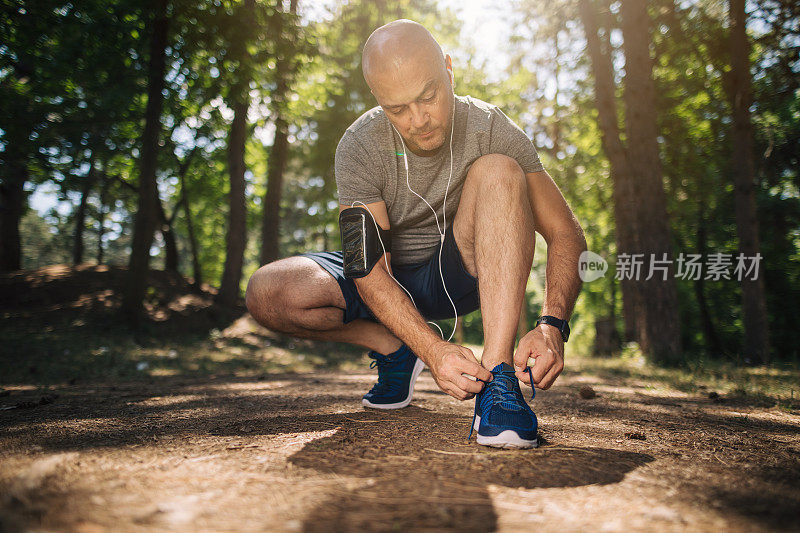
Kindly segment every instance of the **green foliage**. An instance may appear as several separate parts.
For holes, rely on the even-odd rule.
[[[280,207],[282,255],[339,247],[333,156],[344,129],[376,103],[361,74],[360,52],[369,33],[390,20],[406,16],[425,24],[454,58],[456,91],[494,103],[525,129],[584,229],[589,248],[610,261],[607,276],[585,285],[574,312],[571,347],[591,351],[595,322],[614,315],[622,331],[621,294],[613,275],[616,252],[611,179],[602,146],[582,29],[574,0],[545,3],[528,0],[505,4],[511,34],[503,52],[509,68],[496,80],[488,81],[486,60],[462,40],[459,8],[445,9],[433,0],[334,1],[313,20],[288,13],[288,3],[256,0],[249,11],[243,1],[172,0],[169,4],[170,36],[158,170],[160,200],[176,234],[182,274],[192,276],[187,218],[190,213],[198,245],[198,258],[207,283],[218,284],[224,260],[228,181],[227,136],[233,114],[228,104],[237,79],[249,79],[249,136],[246,148],[248,227],[249,234],[243,283],[258,266],[260,226],[276,109],[289,124],[289,155]],[[86,259],[95,258],[99,226],[103,223],[105,262],[125,264],[136,203],[138,144],[142,132],[151,23],[145,4],[128,0],[65,2],[7,0],[0,11],[0,174],[6,180],[8,163],[25,163],[33,186],[48,182],[64,205],[77,206],[92,162],[98,179],[89,190],[85,235]],[[660,0],[651,4],[660,149],[676,253],[736,253],[737,243],[731,167],[731,113],[726,86],[729,67],[727,4],[709,0],[678,3]],[[798,15],[791,1],[760,0],[748,3],[755,98],[753,118],[757,157],[759,218],[765,282],[776,358],[797,358],[793,334],[800,317],[800,80],[797,57]],[[678,281],[684,347],[689,354],[736,360],[742,334],[739,284],[734,280],[697,282]],[[76,210],[41,217],[29,212],[23,220],[24,267],[70,261]],[[543,297],[546,245],[539,239],[526,301],[530,319],[536,316]],[[618,90],[624,86],[624,52],[617,30],[617,3],[609,2],[604,21],[609,25]],[[465,339],[474,343],[482,342],[480,313],[465,318]],[[290,62],[285,99],[275,99],[280,61]],[[163,238],[156,238],[154,265],[164,265]],[[705,312],[718,343],[700,326]]]

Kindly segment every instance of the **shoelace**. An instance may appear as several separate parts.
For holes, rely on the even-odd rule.
[[[513,392],[514,380],[517,379],[512,372],[502,372],[493,373],[494,380],[497,384],[487,392],[491,392],[491,404],[494,405],[504,401],[515,402],[516,398]],[[468,443],[471,438],[474,428],[479,403],[476,399],[473,417],[470,427],[470,432],[468,436]],[[531,400],[535,399],[535,387],[533,383],[532,372],[531,367],[526,367],[525,371],[529,374],[532,391]],[[490,382],[476,378],[484,383],[486,388]]]
[[[378,392],[383,389],[391,390],[394,388],[403,386],[405,378],[409,372],[385,370],[379,366],[381,365],[398,362],[396,360],[383,356],[374,358],[369,367],[371,369],[378,367],[378,381],[371,390],[371,392]]]

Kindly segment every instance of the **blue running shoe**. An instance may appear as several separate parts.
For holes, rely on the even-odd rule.
[[[512,366],[502,362],[492,370],[493,380],[486,383],[483,389],[476,397],[475,412],[470,435],[474,429],[478,431],[477,442],[483,445],[500,448],[530,448],[538,446],[538,425],[537,418],[523,397],[518,381]],[[532,373],[528,367],[529,376]]]
[[[425,365],[405,344],[395,352],[388,355],[380,354],[374,351],[369,351],[369,357],[373,358],[370,368],[378,367],[378,381],[367,394],[363,396],[362,404],[367,407],[382,409],[397,409],[405,407],[411,402],[415,382]]]

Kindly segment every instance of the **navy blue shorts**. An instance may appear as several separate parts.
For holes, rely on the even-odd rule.
[[[411,294],[421,315],[428,320],[436,320],[453,318],[453,307],[444,290],[439,272],[438,249],[429,261],[420,264],[404,265],[392,265],[392,272],[395,277]],[[455,304],[459,316],[470,313],[480,307],[478,287],[478,280],[469,274],[464,265],[450,226],[446,230],[444,244],[442,250],[442,270],[450,296]],[[380,322],[375,316],[361,298],[352,279],[345,278],[343,271],[343,257],[341,251],[304,253],[300,256],[311,258],[336,279],[346,302],[343,317],[343,324],[360,318]]]

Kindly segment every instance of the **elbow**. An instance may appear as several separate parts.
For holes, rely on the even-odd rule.
[[[572,249],[578,254],[588,250],[588,245],[582,228],[577,224],[573,227],[564,229],[550,236],[545,238],[548,247],[555,246]]]

